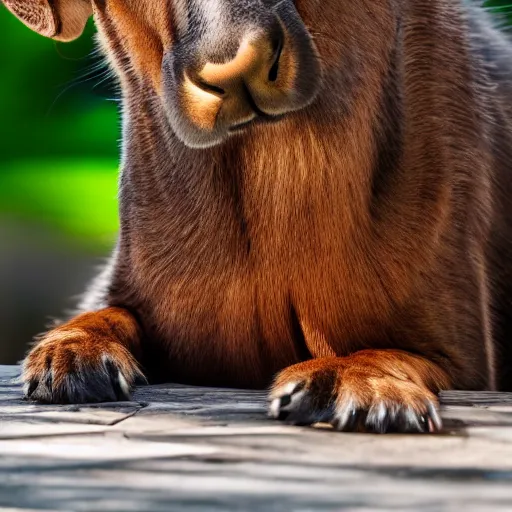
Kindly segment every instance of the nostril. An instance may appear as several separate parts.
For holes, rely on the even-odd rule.
[[[278,43],[277,48],[275,52],[275,56],[273,64],[269,72],[268,79],[270,82],[274,82],[277,80],[279,71],[279,65],[282,52],[283,48],[283,44],[281,39]]]
[[[197,85],[203,89],[209,92],[219,95],[224,95],[226,91],[222,88],[208,83],[201,80],[197,80]]]
[[[225,91],[223,88],[208,82],[204,80],[200,77],[198,73],[187,71],[186,74],[187,78],[199,88],[214,95],[219,96],[225,96]]]

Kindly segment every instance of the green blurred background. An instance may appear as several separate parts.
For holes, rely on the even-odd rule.
[[[92,21],[83,36],[76,42],[64,44],[45,39],[27,29],[0,5],[0,105],[0,364],[14,363],[22,357],[32,337],[43,330],[49,320],[74,307],[77,299],[113,246],[118,225],[116,191],[119,144],[118,95],[115,84],[93,46],[94,27]],[[494,0],[486,3],[498,11],[509,12],[510,0]]]
[[[50,320],[76,305],[77,299],[109,253],[115,240],[118,225],[116,191],[119,146],[118,95],[115,85],[101,59],[94,50],[94,27],[91,21],[81,39],[70,44],[57,43],[34,34],[26,28],[0,4],[0,77],[0,364],[14,363],[22,357],[32,337],[43,330]]]

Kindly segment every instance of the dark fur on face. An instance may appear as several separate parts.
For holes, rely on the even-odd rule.
[[[49,396],[53,401],[90,399],[83,389],[98,389],[98,374],[111,383],[104,361],[113,361],[128,386],[134,382],[138,367],[126,354],[133,356],[152,381],[251,387],[267,386],[279,371],[271,392],[271,415],[299,423],[324,420],[343,430],[418,431],[439,429],[435,393],[442,389],[511,389],[511,248],[512,47],[482,11],[452,0],[304,0],[275,2],[254,0],[110,0],[92,3],[102,45],[119,77],[123,93],[123,162],[120,190],[121,233],[110,264],[91,289],[80,308],[87,313],[47,334],[24,362],[28,385],[50,373],[73,381],[71,361],[86,361],[95,371],[92,385],[85,379]],[[77,320],[83,342],[72,357],[55,357],[60,337],[66,344]],[[52,15],[61,16],[64,4],[83,4],[84,0],[58,0]],[[130,326],[131,338],[115,330],[117,323]],[[97,329],[107,321],[113,330]],[[29,395],[41,397],[32,385]]]

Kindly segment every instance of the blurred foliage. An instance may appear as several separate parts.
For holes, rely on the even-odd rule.
[[[86,240],[92,240],[101,246],[110,247],[118,227],[116,198],[117,188],[115,161],[84,159],[71,159],[69,160],[43,160],[39,162],[22,160],[13,164],[11,168],[0,173],[0,212],[17,212],[19,217],[25,220],[44,219],[71,237],[77,236]]]
[[[61,230],[85,248],[95,251],[104,251],[113,243],[117,226],[116,184],[119,134],[116,101],[112,101],[116,93],[101,58],[94,50],[94,26],[90,21],[85,33],[78,41],[67,44],[57,43],[34,34],[14,18],[4,7],[0,5],[0,44],[4,50],[0,56],[0,111],[2,124],[0,142],[0,218],[15,217],[48,224]],[[504,13],[512,18],[512,5],[510,0],[492,0],[484,4],[494,11]]]
[[[512,3],[508,0],[490,0],[482,3],[487,7],[492,11],[495,12],[502,12],[510,17],[510,21],[512,24]]]
[[[102,59],[94,49],[94,24],[90,22],[84,34],[78,41],[66,44],[52,41],[32,33],[0,4],[0,43],[4,49],[0,56],[0,112],[2,124],[0,142],[0,220],[11,218],[44,223],[63,232],[69,240],[83,249],[95,252],[105,252],[114,242],[117,229],[117,206],[116,195],[119,129],[116,101],[111,101],[118,95]]]

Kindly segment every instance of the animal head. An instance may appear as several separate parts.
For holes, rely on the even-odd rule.
[[[382,32],[383,6],[389,4],[390,0],[371,1],[307,0],[3,0],[6,6],[29,27],[43,35],[62,41],[68,41],[80,36],[89,17],[94,14],[99,33],[99,39],[120,79],[124,94],[137,102],[137,95],[154,96],[176,135],[187,145],[193,147],[213,146],[259,122],[276,122],[288,114],[305,108],[314,103],[324,82],[324,92],[348,80],[332,80],[333,74],[340,78],[339,72],[343,65],[349,66],[365,51],[354,47],[354,40],[363,47]],[[343,101],[343,93],[337,90],[338,97]],[[357,75],[357,70],[350,68],[349,73]]]

